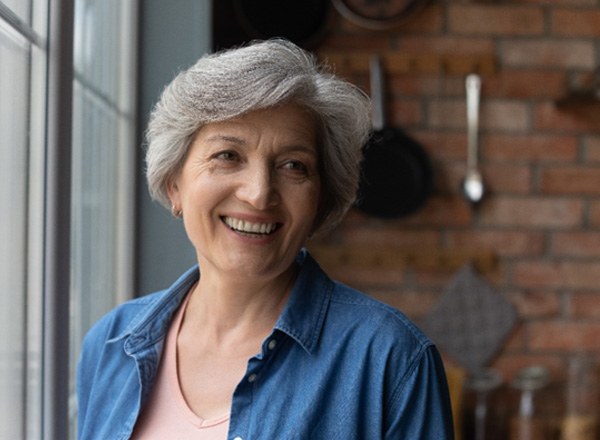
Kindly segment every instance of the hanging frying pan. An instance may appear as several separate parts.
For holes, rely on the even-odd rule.
[[[431,192],[433,176],[431,161],[421,145],[400,129],[385,125],[384,84],[381,62],[378,56],[373,56],[370,61],[371,91],[373,106],[373,133],[369,142],[365,145],[358,196],[357,208],[370,215],[383,218],[393,218],[412,214],[422,206]]]
[[[265,39],[273,37],[283,37],[305,48],[309,48],[315,45],[324,34],[330,11],[330,2],[326,0],[304,0],[300,1],[294,0],[233,0],[234,11],[239,22],[250,38],[256,38]]]

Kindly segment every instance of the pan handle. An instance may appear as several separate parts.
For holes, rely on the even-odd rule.
[[[379,55],[372,55],[369,62],[370,72],[370,81],[371,97],[373,105],[372,116],[372,125],[374,130],[378,131],[383,129],[385,125],[385,119],[384,82],[382,64]]]
[[[481,82],[481,78],[476,74],[471,74],[466,77],[465,83],[467,99],[467,117],[468,139],[468,145],[467,166],[468,170],[476,170],[478,165],[478,140],[479,118],[479,110]]]

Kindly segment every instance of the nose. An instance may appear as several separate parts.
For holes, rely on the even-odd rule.
[[[279,195],[276,186],[274,175],[270,167],[266,163],[249,167],[243,175],[238,187],[237,194],[238,199],[242,200],[257,209],[263,210],[277,204],[279,200]]]

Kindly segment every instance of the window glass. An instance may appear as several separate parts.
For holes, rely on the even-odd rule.
[[[75,396],[75,374],[80,345],[83,337],[93,323],[114,306],[132,295],[134,190],[135,186],[135,158],[137,146],[135,142],[135,95],[136,9],[136,2],[131,0],[75,0],[75,45],[74,49],[75,69],[73,116],[71,271],[71,394],[72,398],[71,415],[72,437],[75,438],[76,413]]]
[[[12,13],[18,17],[18,19],[26,23],[26,24],[30,24],[31,10],[31,0],[1,0],[0,3],[1,3],[0,7],[7,7]]]
[[[26,273],[25,268],[26,261],[27,153],[27,134],[29,79],[28,69],[29,43],[3,25],[0,29],[0,58],[2,65],[0,72],[0,95],[2,99],[2,110],[0,114],[0,132],[4,138],[0,145],[0,204],[3,208],[0,217],[0,266],[0,278],[4,291],[0,298],[0,387],[2,391],[0,402],[0,438],[22,438],[21,421],[13,415],[24,413],[25,400],[21,397],[24,390],[26,345],[25,310]],[[16,396],[14,400],[7,397]]]
[[[0,439],[39,438],[41,399],[41,313],[42,293],[40,288],[41,270],[42,190],[43,174],[39,171],[43,159],[45,56],[43,51],[35,47],[25,35],[0,18],[0,130],[2,137],[0,144],[0,233],[0,344]]]

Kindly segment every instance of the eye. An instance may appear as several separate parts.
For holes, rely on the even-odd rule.
[[[229,162],[231,161],[235,161],[239,159],[239,155],[234,151],[228,150],[224,150],[226,151],[221,151],[213,155],[214,158],[218,160]]]
[[[302,162],[298,160],[287,160],[289,161],[284,162],[283,167],[284,169],[295,172],[303,174],[308,174],[308,169],[307,165]]]

